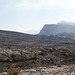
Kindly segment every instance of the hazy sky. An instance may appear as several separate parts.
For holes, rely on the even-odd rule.
[[[56,23],[62,20],[66,21],[75,22],[75,0],[0,0],[0,29],[3,30],[9,30],[22,32],[27,33],[38,33],[40,31],[44,24],[47,24]]]

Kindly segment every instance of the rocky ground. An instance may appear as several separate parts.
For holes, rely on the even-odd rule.
[[[61,67],[54,66],[46,67],[40,67],[31,69],[27,69],[20,71],[22,72],[17,75],[75,75],[75,65],[65,66],[64,65]]]
[[[61,67],[55,66],[44,67],[40,67],[29,69],[27,69],[21,70],[21,72],[17,74],[19,75],[75,75],[75,65],[67,65],[69,66],[62,65]],[[4,73],[0,73],[0,75],[7,75],[7,73],[5,71]]]
[[[46,66],[59,65],[63,65],[64,63],[64,65],[68,64],[66,65],[71,64],[75,64],[75,50],[71,50],[59,48],[55,48],[43,47],[27,47],[22,49],[13,48],[15,49],[10,49],[0,48],[0,72],[2,72],[6,70],[11,64],[16,63],[17,65],[18,66],[22,68],[22,69],[27,68],[32,68],[41,66],[41,67],[45,66],[48,67]]]

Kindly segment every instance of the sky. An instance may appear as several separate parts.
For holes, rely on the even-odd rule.
[[[61,21],[74,22],[75,22],[75,0],[0,0],[0,30],[7,30],[21,32],[31,34],[35,34],[39,33],[39,32],[45,24],[55,24]]]

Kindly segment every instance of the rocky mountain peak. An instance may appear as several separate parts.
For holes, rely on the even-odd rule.
[[[39,34],[40,35],[45,35],[49,36],[52,35],[56,35],[60,33],[75,33],[75,23],[62,21],[56,24],[45,24]]]

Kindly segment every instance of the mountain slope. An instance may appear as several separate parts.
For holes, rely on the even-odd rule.
[[[69,38],[65,37],[67,38],[56,36],[47,36],[33,35],[26,34],[17,32],[7,31],[2,31],[1,29],[0,34],[0,47],[4,47],[2,48],[7,47],[15,47],[19,48],[26,47],[65,47],[69,48],[67,47],[72,48],[71,45],[74,45],[75,41],[74,39]],[[66,44],[67,43],[69,44]],[[74,47],[75,49],[75,46]]]
[[[74,39],[75,41],[75,33],[60,33],[54,36],[65,38],[67,38]]]
[[[75,24],[74,23],[70,24],[72,23],[61,22],[57,24],[45,24],[41,31],[40,31],[39,35],[48,35],[46,36],[55,35],[61,33],[65,33],[63,32],[68,33],[75,33],[75,25],[74,27]]]

